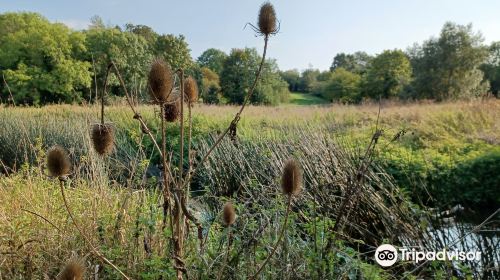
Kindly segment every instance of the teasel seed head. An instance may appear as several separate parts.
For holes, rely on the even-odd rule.
[[[75,260],[70,260],[65,266],[62,272],[61,272],[57,278],[59,280],[83,280],[84,278],[85,269],[83,265],[79,262]]]
[[[55,145],[48,150],[47,157],[47,166],[49,170],[50,175],[56,177],[61,177],[69,174],[71,167],[70,159],[65,149],[58,145]]]
[[[169,103],[165,103],[164,106],[164,116],[163,116],[167,122],[174,122],[179,118],[180,114],[180,107],[181,105],[179,100],[177,100],[177,101]]]
[[[285,195],[295,195],[301,192],[302,184],[302,171],[300,166],[295,160],[291,159],[286,162],[283,172],[282,177],[282,189]]]
[[[107,155],[111,153],[114,147],[114,128],[111,124],[108,123],[104,124],[94,124],[92,127],[91,137],[93,142],[93,146],[95,150],[98,154],[103,156]]]
[[[155,103],[161,104],[167,101],[168,97],[172,90],[174,82],[173,77],[173,73],[169,64],[160,59],[156,59],[152,64],[148,77],[149,91],[151,97]]]
[[[193,77],[189,76],[184,82],[184,92],[190,104],[195,103],[198,99],[198,86],[196,81]]]
[[[276,33],[278,29],[277,30],[277,25],[276,14],[273,5],[268,2],[266,2],[261,6],[258,18],[258,25],[260,33],[261,33],[267,36],[270,34]]]
[[[232,203],[231,202],[227,202],[224,206],[223,211],[223,221],[226,226],[230,226],[233,224],[234,224],[236,217],[235,209]]]

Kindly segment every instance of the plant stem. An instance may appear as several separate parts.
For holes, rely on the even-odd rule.
[[[256,86],[261,74],[265,60],[267,52],[268,42],[268,34],[264,38],[264,46],[262,58],[254,80],[252,85],[240,109],[235,116],[228,127],[225,130],[216,140],[212,146],[202,158],[199,162],[197,162],[196,166],[191,172],[186,175],[187,179],[184,181],[183,188],[186,186],[187,182],[189,182],[191,177],[195,174],[198,168],[207,160],[210,155],[215,149],[222,141],[225,136],[226,136],[233,125],[237,125],[237,124],[244,109],[249,101],[255,90]]]
[[[60,179],[60,188],[65,207],[71,220],[75,227],[88,245],[93,253],[104,262],[111,266],[114,269],[124,278],[128,280],[131,279],[126,275],[117,267],[96,249],[91,242],[89,238],[85,235],[83,231],[79,225],[76,221],[69,206],[69,204],[66,197],[64,187],[63,180]]]
[[[288,218],[291,207],[292,195],[290,194],[288,195],[288,199],[287,208],[285,214],[284,223],[283,225],[277,241],[273,249],[266,259],[262,264],[258,270],[250,279],[254,279],[258,276],[265,266],[269,261],[276,251],[286,231]]]
[[[224,269],[225,265],[226,266],[228,258],[229,257],[232,237],[231,226],[228,226],[228,241],[225,258],[224,257],[224,262],[222,263],[221,268],[217,277],[217,280],[221,279]]]

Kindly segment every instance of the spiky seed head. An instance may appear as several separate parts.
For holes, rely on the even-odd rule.
[[[282,179],[282,189],[285,195],[293,195],[297,194],[301,191],[302,185],[302,171],[300,166],[295,160],[291,159],[286,162],[283,172]]]
[[[223,209],[223,220],[225,225],[228,226],[234,224],[236,217],[235,209],[232,203],[230,202],[226,202]]]
[[[261,6],[258,18],[258,24],[259,30],[262,34],[267,35],[277,32],[276,15],[273,5],[268,2],[266,2]]]
[[[69,174],[71,167],[70,159],[65,149],[59,145],[55,145],[48,150],[47,157],[47,166],[51,175],[55,177],[60,177]]]
[[[85,269],[81,263],[77,261],[73,260],[70,260],[65,266],[63,270],[59,275],[57,279],[60,280],[83,280]]]
[[[104,124],[94,124],[92,127],[91,137],[93,142],[93,146],[96,152],[100,155],[104,156],[109,154],[112,152],[114,145],[114,128],[111,124],[108,123]]]
[[[190,103],[195,103],[198,99],[198,86],[196,81],[193,77],[189,76],[184,82],[184,92],[187,98]]]
[[[174,83],[173,78],[173,73],[169,64],[160,59],[156,59],[152,64],[148,77],[149,89],[150,95],[154,102],[158,103],[162,103],[166,102],[171,91]]]
[[[179,100],[176,101],[171,103],[168,103],[164,104],[164,116],[163,116],[167,122],[175,122],[178,118],[180,114],[180,107],[181,105]]]

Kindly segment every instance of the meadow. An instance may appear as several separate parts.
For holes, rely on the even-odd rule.
[[[498,271],[498,257],[494,253],[482,263],[484,270],[469,264],[457,266],[433,263],[416,269],[410,263],[383,269],[373,262],[372,252],[382,240],[395,244],[425,244],[433,249],[440,246],[429,237],[428,227],[432,227],[432,208],[448,209],[460,203],[469,211],[496,209],[500,203],[500,145],[500,103],[496,98],[466,102],[430,103],[398,103],[386,102],[381,104],[301,106],[290,105],[275,107],[249,106],[243,114],[235,137],[225,140],[202,166],[191,183],[192,198],[188,205],[202,225],[205,244],[198,244],[195,225],[187,227],[185,267],[190,278],[199,279],[233,278],[246,279],[265,258],[277,236],[286,204],[280,195],[279,178],[284,163],[290,154],[298,159],[304,171],[304,191],[293,201],[289,228],[282,246],[260,275],[266,279],[343,278],[385,279],[430,277],[435,278],[494,276]],[[53,279],[70,258],[83,258],[89,279],[117,279],[119,274],[90,254],[89,246],[72,225],[63,206],[58,184],[48,175],[45,160],[47,149],[56,143],[68,149],[73,167],[66,185],[69,203],[85,233],[104,255],[134,279],[170,279],[175,275],[168,243],[161,237],[173,235],[162,224],[160,181],[161,159],[126,105],[114,104],[105,108],[106,119],[116,128],[115,149],[108,158],[102,158],[92,148],[89,126],[99,121],[99,106],[52,105],[43,107],[0,107],[0,237],[0,279]],[[238,107],[195,104],[193,108],[193,150],[196,156],[205,153],[218,135],[231,121]],[[347,190],[344,183],[351,178],[376,128],[383,131],[374,150],[374,159],[365,175],[368,179],[362,185],[363,190],[339,238],[332,236],[331,227],[337,217],[336,210]],[[153,132],[160,127],[157,108],[140,104],[138,111]],[[237,220],[231,232],[221,221],[222,204],[232,200],[236,208]],[[178,122],[167,126],[167,150],[179,149]],[[324,250],[332,241],[335,251]],[[171,159],[175,166],[180,158],[173,155]]]

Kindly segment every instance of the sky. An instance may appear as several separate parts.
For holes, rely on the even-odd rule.
[[[437,37],[443,24],[448,21],[464,24],[472,23],[475,31],[481,31],[486,43],[500,40],[500,0],[363,0],[277,0],[271,2],[275,7],[281,26],[280,33],[270,39],[268,53],[269,57],[276,59],[281,70],[316,68],[326,71],[330,66],[334,56],[341,52],[352,53],[356,51],[364,51],[370,54],[376,54],[388,49],[405,49],[415,43],[421,43],[433,36]],[[251,28],[244,28],[246,23],[256,23],[258,10],[264,0],[186,0],[178,1],[156,0],[92,0],[82,1],[60,0],[0,0],[0,12],[30,11],[40,13],[53,22],[61,22],[75,29],[83,29],[87,27],[92,16],[99,15],[106,24],[123,26],[127,23],[140,24],[152,27],[156,32],[166,34],[184,34],[191,50],[191,55],[195,59],[207,48],[217,48],[229,53],[232,48],[255,47],[261,52],[263,45],[262,37],[256,37]]]

